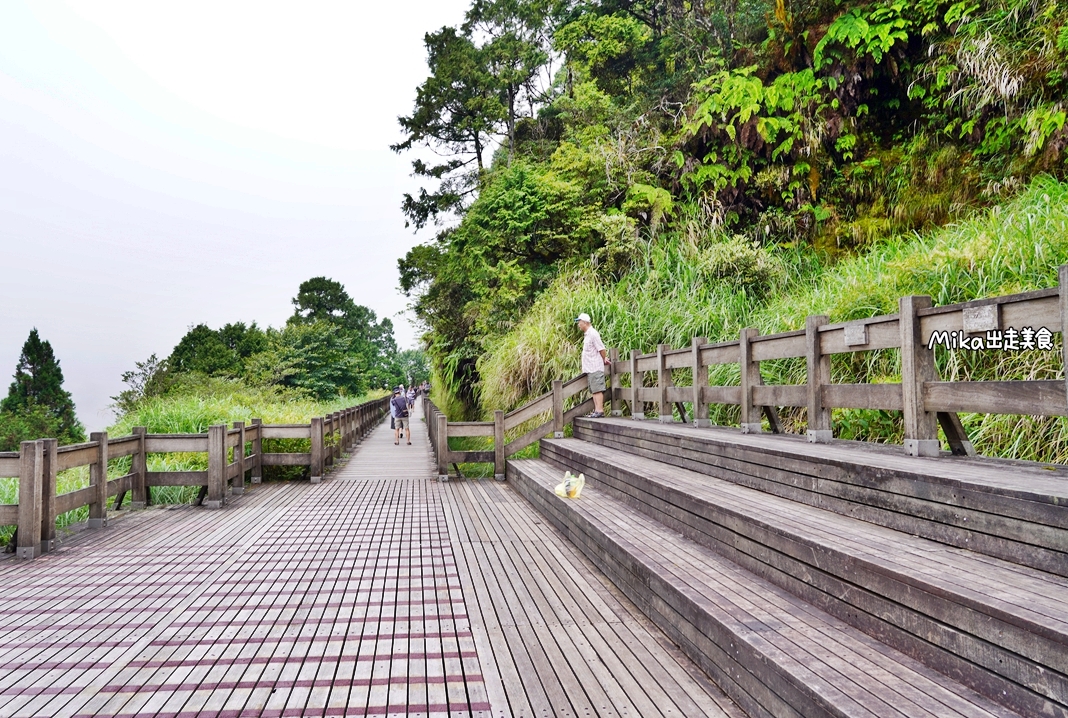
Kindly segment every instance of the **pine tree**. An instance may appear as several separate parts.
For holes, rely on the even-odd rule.
[[[38,332],[34,327],[23,347],[7,397],[0,404],[0,411],[12,417],[48,417],[49,433],[66,443],[85,441],[84,429],[76,417],[74,404],[70,393],[63,389],[63,374],[49,342],[40,340]],[[44,438],[40,436],[26,436],[22,439]]]

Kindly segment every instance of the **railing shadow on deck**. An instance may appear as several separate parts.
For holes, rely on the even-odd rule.
[[[694,337],[688,347],[674,349],[664,344],[648,355],[631,350],[622,362],[617,349],[608,349],[611,364],[605,367],[610,386],[604,398],[621,417],[626,406],[632,418],[644,418],[648,404],[656,404],[660,422],[674,422],[673,406],[685,423],[708,428],[710,404],[739,405],[742,433],[762,433],[764,417],[773,433],[783,433],[778,407],[807,409],[807,440],[819,444],[832,440],[832,409],[873,409],[902,412],[904,421],[904,451],[909,456],[939,456],[942,448],[937,432],[940,426],[954,455],[976,454],[957,412],[1068,417],[1068,392],[1065,380],[980,381],[940,382],[934,362],[934,346],[956,349],[1054,349],[1054,335],[1061,334],[1061,362],[1068,365],[1068,342],[1063,341],[1068,321],[1068,265],[1059,266],[1058,287],[935,307],[928,296],[913,295],[899,299],[899,313],[831,324],[827,316],[808,316],[804,329],[763,336],[754,328],[742,329],[738,340],[710,344],[705,337]],[[565,426],[594,406],[591,398],[564,409],[569,400],[586,390],[586,374],[565,381],[553,381],[552,390],[509,412],[495,410],[493,422],[452,422],[425,396],[424,413],[441,480],[448,480],[448,463],[493,463],[495,478],[504,479],[506,458],[549,435],[562,436]],[[830,356],[895,348],[901,352],[901,383],[837,384],[831,382]],[[806,383],[795,385],[764,385],[759,363],[789,358],[806,359]],[[735,386],[710,386],[708,367],[719,364],[737,364],[741,381]],[[492,437],[491,450],[462,451],[449,448],[450,437]],[[691,369],[691,386],[676,386],[671,378],[673,369]],[[509,441],[505,437],[542,415],[550,418]],[[655,386],[647,386],[649,374],[655,374]],[[630,375],[630,386],[623,387],[621,378]],[[692,405],[688,419],[685,404]]]
[[[55,548],[57,515],[88,505],[89,511],[88,527],[96,529],[107,525],[107,500],[115,495],[114,508],[118,509],[129,492],[131,509],[143,508],[151,501],[150,486],[201,486],[198,502],[208,508],[223,508],[229,487],[234,495],[244,493],[247,474],[251,484],[261,483],[263,466],[308,466],[311,482],[318,483],[326,470],[340,458],[343,450],[362,439],[387,414],[389,397],[382,397],[299,424],[267,425],[259,419],[209,427],[205,434],[147,434],[144,427],[135,427],[129,436],[110,438],[106,432],[92,433],[89,442],[65,446],[50,438],[22,442],[18,452],[0,452],[0,478],[19,478],[18,504],[0,505],[0,526],[17,525],[16,556],[29,560]],[[148,471],[148,454],[207,453],[207,471]],[[89,486],[57,495],[57,473],[82,466],[89,466]],[[263,439],[309,439],[309,453],[263,453]],[[130,455],[130,471],[121,477],[108,479],[108,461]]]

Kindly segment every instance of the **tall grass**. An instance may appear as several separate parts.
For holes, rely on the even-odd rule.
[[[329,401],[317,401],[300,392],[272,387],[251,387],[239,381],[216,378],[190,379],[165,396],[144,398],[135,409],[120,417],[107,429],[110,437],[129,435],[134,426],[145,426],[148,433],[205,433],[209,426],[259,418],[266,424],[306,423],[314,416],[321,416],[381,396],[381,391],[359,397],[338,397]],[[198,471],[207,469],[207,456],[201,453],[174,453],[170,454],[149,454],[148,471]],[[151,502],[158,504],[189,503],[197,497],[198,487],[152,487]],[[57,493],[62,494],[89,486],[89,467],[78,467],[57,475]],[[308,451],[308,440],[264,440],[264,451]],[[18,503],[18,479],[0,479],[0,504]],[[88,507],[82,507],[57,517],[57,527],[62,528],[88,519]],[[108,478],[117,478],[129,472],[130,456],[108,461]],[[301,467],[264,467],[265,479],[284,478],[301,472]],[[15,527],[0,527],[0,545],[9,541]]]
[[[1011,201],[935,231],[890,237],[861,254],[826,267],[815,255],[792,249],[754,249],[747,255],[730,246],[737,239],[722,236],[699,246],[682,238],[665,238],[648,245],[634,267],[619,280],[603,276],[590,263],[565,269],[514,330],[499,339],[479,361],[481,402],[486,409],[511,408],[549,389],[552,380],[578,374],[581,337],[572,320],[580,312],[590,312],[607,345],[649,353],[660,343],[683,348],[695,334],[716,341],[735,340],[741,327],[756,326],[764,334],[803,328],[806,315],[826,314],[835,322],[897,312],[897,298],[911,294],[929,294],[937,305],[1056,286],[1058,265],[1068,262],[1068,184],[1042,176]],[[1062,418],[966,415],[961,417],[980,453],[1045,461],[1068,461],[1068,427]],[[946,380],[1057,378],[1064,376],[1058,352],[944,352],[936,354],[939,373]],[[896,350],[835,356],[831,372],[834,382],[900,382],[900,358]],[[899,413],[839,409],[834,415],[837,436],[898,443],[902,437]],[[804,383],[804,361],[783,360],[761,364],[766,383]],[[722,365],[711,368],[710,381],[715,384],[738,384],[738,367]],[[737,407],[714,407],[713,419],[721,423],[737,422]],[[804,409],[787,414],[787,425],[794,430],[805,429]]]

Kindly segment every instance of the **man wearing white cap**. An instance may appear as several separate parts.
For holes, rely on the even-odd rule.
[[[591,317],[585,313],[581,313],[575,320],[579,329],[584,333],[583,347],[581,357],[581,370],[587,374],[589,389],[592,395],[594,403],[594,412],[588,415],[589,418],[599,418],[604,416],[604,394],[606,387],[604,368],[610,362],[606,355],[606,350],[599,333],[592,325]]]

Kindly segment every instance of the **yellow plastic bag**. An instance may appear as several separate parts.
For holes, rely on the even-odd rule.
[[[580,473],[577,477],[573,476],[570,471],[566,471],[564,477],[564,481],[555,487],[555,492],[558,496],[566,498],[577,499],[580,495],[585,483],[584,475]]]

